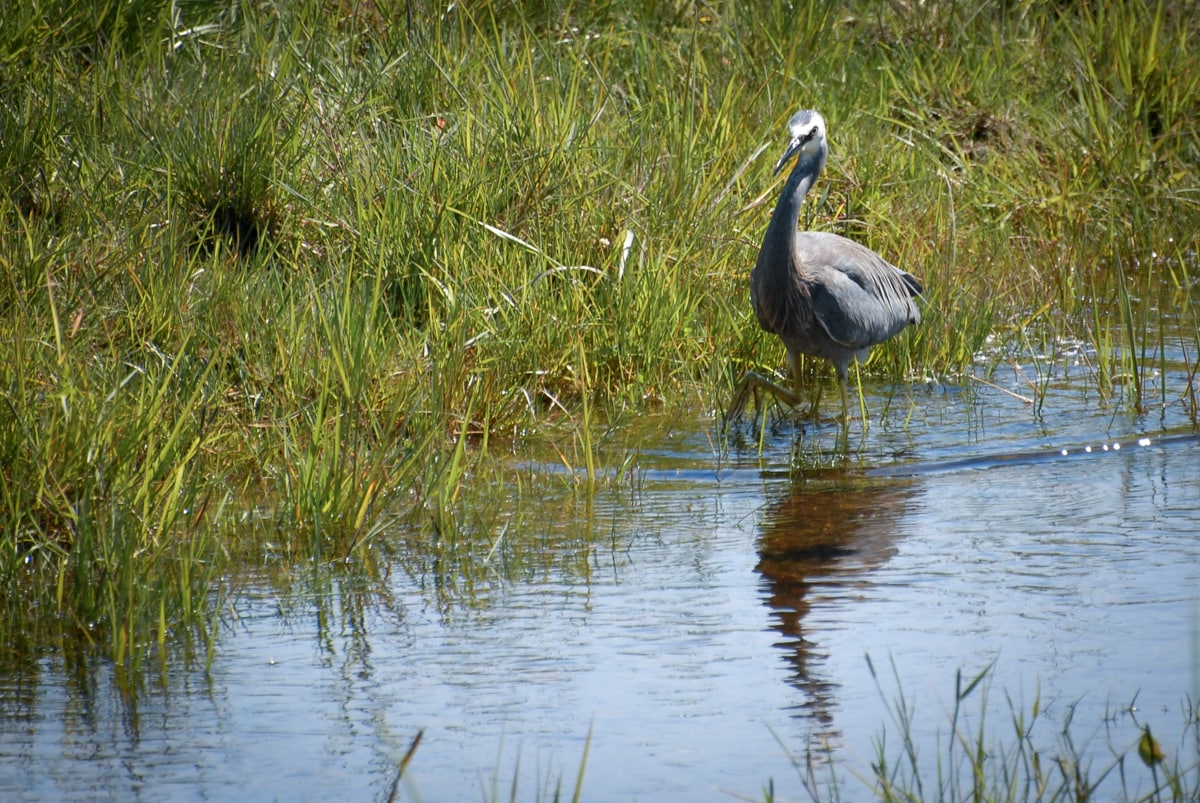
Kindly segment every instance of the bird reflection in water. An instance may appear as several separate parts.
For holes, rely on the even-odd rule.
[[[896,527],[914,491],[911,483],[883,483],[848,478],[841,482],[795,482],[784,495],[769,504],[763,518],[758,548],[759,560],[756,569],[765,581],[765,604],[773,610],[774,628],[784,637],[777,644],[785,650],[793,670],[790,682],[805,694],[798,711],[826,729],[832,724],[836,685],[822,676],[820,665],[824,656],[818,640],[807,634],[804,621],[814,604],[829,605],[848,604],[871,583],[871,574],[896,554]]]

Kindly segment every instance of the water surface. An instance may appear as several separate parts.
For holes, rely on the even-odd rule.
[[[1048,387],[1040,412],[1006,391],[1028,394],[1021,372],[992,377],[998,388],[974,382],[867,388],[871,426],[853,425],[849,459],[837,456],[837,427],[772,416],[760,442],[753,424],[723,436],[706,415],[650,417],[622,428],[602,447],[605,464],[631,466],[625,480],[591,495],[575,490],[552,461],[531,450],[507,466],[523,487],[474,519],[480,542],[497,544],[483,570],[453,580],[418,561],[397,560],[382,583],[363,582],[351,571],[243,579],[210,673],[175,662],[133,697],[122,694],[109,664],[50,644],[35,660],[7,666],[0,682],[0,798],[8,800],[387,799],[457,800],[507,796],[515,780],[519,799],[547,798],[558,782],[569,796],[586,749],[583,797],[592,800],[759,800],[768,781],[787,799],[805,797],[794,761],[810,747],[834,752],[848,801],[868,797],[849,770],[868,774],[883,733],[890,752],[900,742],[890,713],[903,693],[927,772],[945,755],[957,673],[969,678],[991,666],[987,682],[965,704],[967,731],[982,725],[990,741],[1012,744],[1010,712],[1040,709],[1035,739],[1049,760],[1062,752],[1060,732],[1070,716],[1078,747],[1099,775],[1113,749],[1125,752],[1149,723],[1172,757],[1188,761],[1184,706],[1200,697],[1200,441],[1191,433],[1184,364],[1142,416],[1089,399],[1068,373]],[[505,549],[506,530],[521,527],[542,545],[533,559]],[[413,535],[398,529],[379,538],[393,557]],[[1148,772],[1135,762],[1126,766],[1130,788],[1149,789]],[[424,735],[398,788],[396,768],[418,733]]]

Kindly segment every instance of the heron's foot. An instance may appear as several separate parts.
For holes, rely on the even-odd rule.
[[[753,389],[750,380],[750,375],[746,374],[741,379],[735,389],[729,405],[727,406],[724,418],[727,423],[735,421],[741,417],[749,397]]]
[[[836,413],[832,412],[814,411],[810,410],[805,412],[804,417],[815,425],[823,426],[834,425],[841,427],[851,423],[852,419],[839,412]]]
[[[737,420],[742,414],[749,398],[753,394],[757,400],[760,391],[765,391],[773,395],[782,402],[790,407],[795,408],[799,403],[799,397],[797,393],[775,382],[763,375],[753,371],[747,371],[739,382],[734,392],[731,402],[726,411],[725,419],[727,423]]]
[[[805,412],[805,416],[817,425],[835,425],[843,429],[849,427],[853,420],[844,386],[841,387],[840,409],[835,410],[820,406],[821,396],[820,392]]]

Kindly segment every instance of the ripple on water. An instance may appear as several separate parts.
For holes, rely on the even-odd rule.
[[[1008,699],[1027,710],[1036,696],[1049,723],[1041,737],[1051,755],[1069,707],[1088,736],[1108,714],[1118,748],[1130,745],[1138,730],[1117,712],[1135,696],[1165,746],[1179,742],[1178,703],[1197,688],[1193,643],[1200,618],[1200,447],[1194,439],[1152,439],[1149,445],[1088,453],[1081,445],[1111,443],[1112,412],[1075,415],[1053,397],[1040,420],[1005,394],[961,391],[891,399],[894,420],[875,426],[849,466],[828,456],[829,428],[778,426],[761,457],[753,448],[714,456],[711,421],[644,422],[617,448],[640,453],[636,482],[574,507],[558,505],[543,518],[556,552],[525,575],[490,578],[477,593],[441,593],[429,578],[392,571],[387,598],[342,609],[336,580],[328,595],[281,599],[268,587],[237,600],[238,622],[224,635],[210,673],[172,668],[161,686],[149,685],[132,715],[103,662],[73,667],[56,654],[0,679],[0,752],[11,771],[0,774],[3,799],[84,798],[386,798],[398,763],[419,731],[425,734],[410,766],[412,791],[424,799],[461,799],[520,780],[521,797],[532,797],[559,773],[569,787],[591,731],[584,792],[589,799],[729,799],[730,793],[753,796],[772,778],[783,796],[802,797],[787,750],[799,754],[817,736],[838,748],[839,760],[865,771],[898,690],[914,705],[913,730],[931,767],[945,741],[956,676],[992,667],[995,734],[1004,738]],[[795,450],[821,453],[793,477],[788,469]]]

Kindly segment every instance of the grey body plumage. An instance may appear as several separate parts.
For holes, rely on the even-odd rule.
[[[795,157],[796,162],[790,173],[769,224],[751,278],[751,300],[761,328],[779,336],[787,349],[789,366],[794,379],[797,359],[801,354],[824,358],[833,364],[841,387],[845,415],[848,411],[846,388],[850,360],[867,358],[871,347],[889,339],[921,319],[914,298],[923,291],[917,278],[891,264],[864,245],[832,233],[798,231],[797,224],[802,202],[826,163],[827,149],[824,121],[818,112],[807,110],[797,112],[788,123],[790,144],[774,170],[778,173]],[[739,415],[751,387],[765,387],[790,405],[796,405],[799,395],[750,371],[739,384],[728,417]]]

